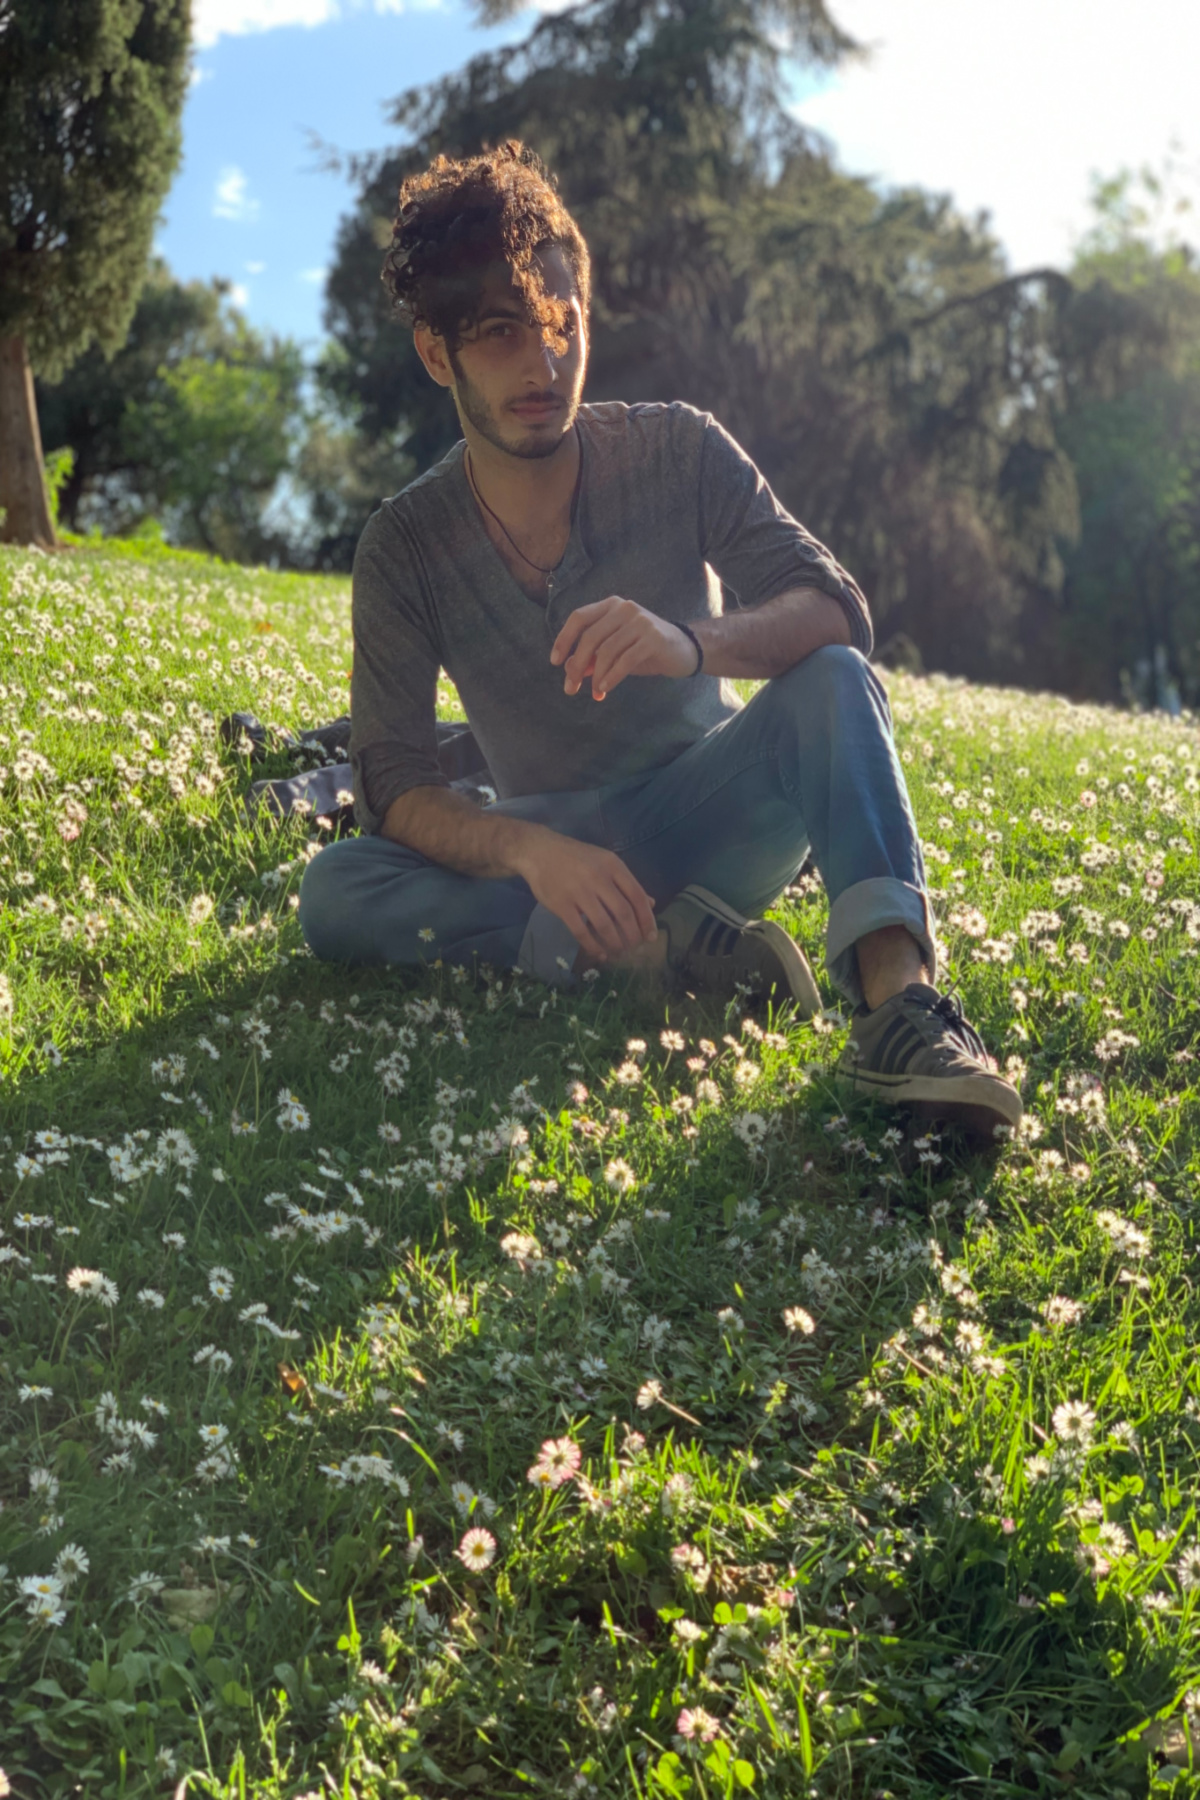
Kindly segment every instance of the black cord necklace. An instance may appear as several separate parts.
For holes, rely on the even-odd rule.
[[[544,575],[550,575],[559,567],[566,553],[566,549],[554,565],[547,567],[538,564],[526,555],[516,543],[502,521],[484,499],[478,488],[473,472],[473,464],[468,446],[465,452],[466,467],[469,484],[478,502],[499,527],[512,547],[526,564]],[[577,473],[570,508],[570,518],[573,523],[581,483],[582,469],[582,447],[579,443]]]

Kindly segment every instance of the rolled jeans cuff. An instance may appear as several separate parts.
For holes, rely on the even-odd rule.
[[[538,902],[529,918],[518,953],[516,968],[550,986],[566,987],[575,986],[574,964],[581,948],[562,919]]]
[[[831,905],[826,937],[826,967],[831,980],[857,1006],[865,1003],[855,952],[856,941],[877,929],[902,924],[921,947],[931,983],[937,983],[935,923],[926,891],[893,876],[863,879],[843,891]]]

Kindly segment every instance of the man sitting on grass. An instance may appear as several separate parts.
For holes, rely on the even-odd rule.
[[[306,867],[299,922],[316,956],[349,964],[489,961],[567,987],[592,967],[636,969],[651,980],[731,998],[739,990],[817,1010],[820,996],[803,953],[781,926],[757,916],[792,882],[810,850],[828,891],[827,971],[856,1009],[839,1073],[858,1090],[990,1132],[1019,1122],[1022,1106],[953,998],[938,995],[933,925],[919,843],[882,687],[866,660],[873,640],[865,597],[832,555],[781,507],[754,464],[712,417],[685,404],[583,404],[591,271],[586,245],[537,158],[514,141],[463,163],[442,159],[403,184],[383,276],[429,376],[453,395],[463,437],[437,465],[378,508],[364,528],[354,561],[350,752],[359,835],[331,843]],[[450,788],[436,754],[435,698],[440,668],[453,680],[501,798],[484,810]],[[728,677],[765,682],[744,706]]]

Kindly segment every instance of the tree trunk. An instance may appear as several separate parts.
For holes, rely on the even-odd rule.
[[[50,514],[32,373],[24,339],[0,335],[0,508],[5,513],[0,523],[0,541],[52,549],[58,545]]]

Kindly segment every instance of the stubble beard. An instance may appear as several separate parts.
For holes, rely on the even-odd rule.
[[[525,460],[542,460],[553,456],[574,427],[579,407],[578,391],[566,400],[562,416],[562,432],[556,440],[537,434],[515,441],[505,435],[492,410],[483,396],[471,383],[457,356],[451,355],[449,359],[455,376],[455,399],[462,416],[485,441],[503,453]]]

